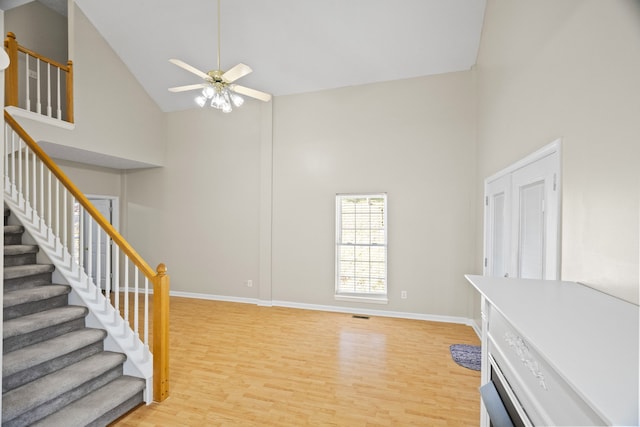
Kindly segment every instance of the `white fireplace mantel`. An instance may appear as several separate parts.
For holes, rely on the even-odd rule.
[[[566,402],[557,408],[565,398],[577,402],[575,412],[584,412],[608,425],[639,425],[639,307],[575,282],[502,278],[466,275],[467,280],[482,294],[483,306],[483,331],[483,368],[487,369],[487,359],[492,351],[496,353],[495,359],[505,364],[509,382],[531,382],[527,384],[515,384],[515,389],[522,391],[527,412],[539,414],[539,419],[557,424],[570,423]],[[488,381],[487,373],[483,372],[483,384]],[[585,414],[575,413],[576,419]]]

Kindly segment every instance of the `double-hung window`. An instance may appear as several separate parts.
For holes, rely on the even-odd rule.
[[[387,198],[385,193],[377,194],[337,194],[336,202],[336,299],[347,299],[368,300],[374,302],[387,303]]]

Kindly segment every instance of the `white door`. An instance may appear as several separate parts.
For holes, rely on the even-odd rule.
[[[485,241],[488,248],[491,248],[491,256],[485,257],[485,275],[505,277],[508,276],[510,257],[509,247],[510,221],[509,210],[511,206],[511,175],[507,174],[486,184],[485,203]]]
[[[89,220],[89,215],[85,211],[84,227],[85,229],[83,233],[84,240],[83,247],[85,251],[84,257],[86,269],[90,260],[90,272],[87,268],[87,271],[97,285],[102,289],[106,289],[106,282],[111,280],[111,266],[107,264],[107,251],[111,250],[106,234],[93,220]],[[89,199],[99,212],[108,220],[110,224],[113,224],[112,211],[113,213],[113,203],[111,199],[107,198],[93,198],[89,197]],[[109,264],[111,259],[109,255]]]
[[[558,279],[560,247],[559,239],[560,197],[559,183],[560,165],[559,142],[558,141],[485,181],[485,275],[539,279]]]
[[[557,177],[555,169],[558,154],[555,153],[517,170],[512,173],[512,196],[511,211],[512,215],[511,240],[513,245],[517,245],[511,251],[510,270],[516,277],[536,279],[557,279],[557,259],[558,251],[557,220],[558,216],[557,185]]]

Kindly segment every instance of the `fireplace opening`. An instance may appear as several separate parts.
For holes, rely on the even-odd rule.
[[[497,364],[494,359],[490,355],[490,381],[481,387],[482,400],[489,416],[490,420],[490,426],[495,427],[530,427],[532,424],[517,399]]]

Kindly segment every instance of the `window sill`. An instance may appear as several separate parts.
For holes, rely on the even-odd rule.
[[[363,296],[341,295],[335,295],[335,300],[340,301],[358,302],[362,303],[383,304],[388,304],[388,298],[385,296],[381,296],[377,297],[373,296]]]

